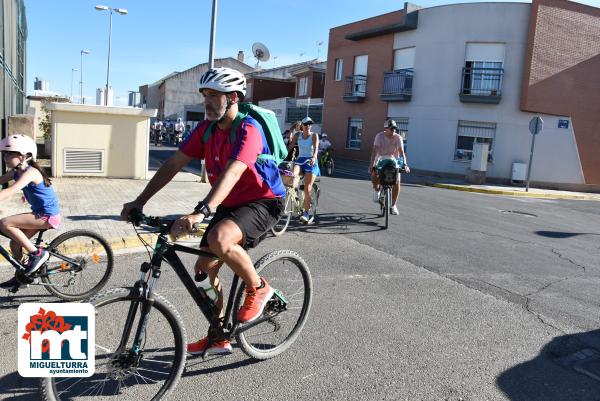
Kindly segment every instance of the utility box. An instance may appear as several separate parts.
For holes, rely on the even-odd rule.
[[[511,182],[514,184],[522,184],[525,182],[527,173],[527,164],[525,163],[517,162],[513,162],[512,167]]]
[[[487,171],[487,167],[489,148],[489,144],[485,143],[475,142],[473,145],[472,157],[470,169],[476,171],[483,171],[483,172]]]

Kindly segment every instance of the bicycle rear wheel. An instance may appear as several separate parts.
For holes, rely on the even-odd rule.
[[[50,252],[50,258],[41,271],[41,281],[49,285],[44,287],[54,295],[62,299],[71,301],[85,299],[100,291],[108,281],[112,273],[114,260],[112,249],[106,240],[95,232],[84,230],[73,230],[62,234],[50,242],[47,248]]]
[[[281,250],[272,252],[262,257],[255,265],[257,272],[275,289],[283,296],[275,295],[267,304],[262,316],[272,316],[270,319],[238,334],[236,339],[242,351],[252,358],[262,360],[271,358],[287,350],[296,340],[306,321],[312,302],[312,279],[306,263],[297,253],[287,250]],[[235,299],[233,311],[238,311],[242,304],[245,286],[242,282]]]
[[[314,183],[311,190],[311,208],[310,210],[311,220],[314,220],[316,217],[318,202],[318,201],[320,194],[320,190],[319,186],[315,183]]]
[[[292,214],[293,203],[293,199],[294,195],[292,190],[287,190],[286,194],[286,198],[284,206],[284,210],[278,222],[271,228],[271,232],[276,236],[282,235],[286,230],[290,222]]]
[[[310,209],[309,210],[310,218],[308,224],[312,223],[316,217],[317,208],[318,204],[318,198],[320,194],[320,190],[318,184],[314,183],[311,189],[310,195],[311,197]],[[301,217],[304,209],[304,192],[300,190],[300,196],[298,201],[300,206],[298,215]]]
[[[73,401],[94,399],[94,401],[119,399],[128,400],[158,400],[168,395],[175,387],[184,369],[186,353],[186,335],[180,315],[165,298],[153,293],[151,310],[146,327],[138,360],[128,359],[134,336],[139,324],[142,300],[131,293],[132,289],[117,288],[99,294],[90,301],[96,309],[95,372],[92,377],[67,377],[45,378],[41,380],[41,398],[46,401],[68,400]],[[124,350],[117,351],[124,329],[124,321],[128,315],[130,307],[136,301],[140,301],[135,314],[131,331]]]

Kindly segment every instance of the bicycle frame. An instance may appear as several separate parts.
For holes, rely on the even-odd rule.
[[[209,341],[220,339],[225,339],[229,340],[238,334],[272,318],[272,316],[263,316],[249,323],[239,323],[233,319],[232,309],[238,288],[239,277],[234,274],[225,312],[224,320],[222,325],[215,304],[202,288],[197,287],[194,281],[183,264],[176,251],[213,258],[217,256],[212,253],[174,243],[167,242],[167,234],[171,224],[161,223],[161,230],[150,262],[143,262],[140,269],[140,277],[129,294],[132,300],[127,317],[125,327],[116,353],[124,351],[133,326],[134,318],[140,303],[142,303],[140,319],[133,342],[132,351],[134,355],[139,354],[152,305],[154,287],[161,274],[161,265],[164,260],[171,266],[196,304],[200,309],[210,325],[209,334]]]
[[[24,272],[25,268],[21,263],[17,260],[0,244],[0,254],[16,269],[18,273]],[[56,252],[53,249],[47,248],[46,249],[51,255],[65,261],[72,265],[79,267],[81,266],[77,261],[73,259]],[[40,275],[42,268],[37,272],[32,274],[31,278],[47,277],[50,274],[55,274],[52,272],[47,272]],[[38,235],[35,244],[36,247],[39,247],[42,242],[42,237],[45,230],[41,230]],[[42,284],[45,285],[51,285],[49,284]]]

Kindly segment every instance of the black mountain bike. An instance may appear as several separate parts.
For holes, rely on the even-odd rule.
[[[209,323],[209,341],[235,338],[242,351],[252,358],[261,360],[271,358],[287,350],[297,338],[306,321],[312,302],[312,281],[307,265],[297,253],[286,250],[274,251],[261,258],[254,266],[276,291],[267,304],[262,315],[252,322],[244,323],[237,322],[237,313],[243,302],[244,284],[234,275],[226,306],[224,319],[220,321],[215,304],[202,288],[197,287],[175,251],[215,258],[211,253],[170,242],[167,235],[174,220],[165,220],[140,214],[133,222],[160,229],[150,262],[144,262],[141,266],[139,278],[131,288],[116,288],[100,294],[90,300],[96,310],[96,371],[90,378],[46,378],[41,380],[41,391],[43,400],[80,400],[101,396],[112,396],[127,400],[158,400],[169,395],[177,385],[185,366],[187,337],[180,315],[167,299],[154,291],[161,274],[161,265],[163,261],[171,266]]]
[[[35,243],[36,247],[44,247],[50,256],[47,262],[35,272],[30,275],[24,273],[25,267],[10,254],[5,248],[0,245],[0,253],[16,270],[15,276],[22,285],[41,285],[52,294],[64,300],[71,301],[86,299],[101,290],[108,281],[112,273],[113,267],[113,254],[112,249],[106,240],[97,233],[86,230],[73,230],[65,232],[54,239],[48,244],[44,246],[43,235],[46,230],[40,230]],[[19,286],[15,286],[10,292],[15,293],[19,290]]]

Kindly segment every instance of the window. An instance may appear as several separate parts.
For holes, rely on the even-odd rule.
[[[465,62],[465,70],[463,88],[463,93],[471,95],[494,96],[499,94],[502,84],[502,62],[470,61]]]
[[[466,47],[465,64],[463,80],[463,94],[467,95],[484,96],[499,96],[502,84],[503,70],[503,66],[505,59],[505,43],[489,43],[467,42]]]
[[[308,77],[301,77],[299,80],[298,92],[298,96],[306,96],[307,94],[308,81]]]
[[[489,143],[488,163],[493,161],[493,141],[495,137],[496,127],[496,123],[459,120],[458,125],[456,147],[454,155],[454,160],[463,161],[467,161],[472,159],[473,143]]]
[[[334,80],[337,81],[341,81],[342,79],[342,73],[343,63],[343,59],[336,59],[335,62],[335,71]]]
[[[415,47],[408,47],[410,48],[398,49],[394,51],[394,70],[411,69],[415,68],[414,67],[415,51]]]
[[[408,127],[409,118],[407,117],[387,117],[387,119],[391,119],[395,121],[397,123],[398,129],[398,133],[402,136],[405,152],[407,152]]]
[[[253,84],[251,83],[247,83],[246,90],[245,100],[246,99],[252,99],[252,94]]]
[[[348,132],[347,143],[347,148],[350,149],[360,150],[361,146],[361,140],[363,125],[363,120],[360,118],[349,118]]]

